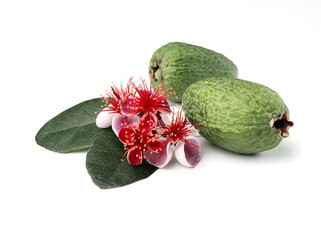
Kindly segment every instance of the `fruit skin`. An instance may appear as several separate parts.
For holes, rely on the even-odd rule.
[[[149,72],[151,75],[152,85],[157,87],[165,82],[167,84],[167,88],[172,88],[176,93],[177,99],[173,99],[173,101],[180,102],[182,101],[182,96],[189,85],[199,80],[211,77],[223,76],[226,77],[237,78],[238,70],[234,63],[223,55],[214,51],[199,46],[178,42],[172,42],[163,46],[154,52],[149,65]]]
[[[279,144],[283,138],[280,136],[280,132],[270,126],[271,119],[279,117],[285,112],[289,117],[289,110],[281,98],[276,92],[265,86],[253,82],[237,79],[220,77],[201,80],[191,85],[186,91],[183,96],[183,108],[188,118],[192,123],[205,122],[197,127],[200,134],[208,140],[221,147],[237,153],[246,154],[250,154],[267,150],[273,148]],[[293,122],[289,122],[292,126]]]

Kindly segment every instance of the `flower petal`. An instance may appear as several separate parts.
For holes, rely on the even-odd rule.
[[[145,154],[147,162],[159,168],[162,168],[168,164],[172,157],[172,151],[170,142],[167,142],[160,153],[152,152],[145,152]]]
[[[162,127],[156,127],[153,129],[158,136],[159,138],[163,133],[164,131]]]
[[[175,152],[175,156],[178,161],[183,165],[187,167],[195,167],[199,161],[200,159],[200,144],[198,140],[196,138],[192,137],[189,140],[191,144],[186,143],[181,141],[177,146]]]
[[[170,124],[170,121],[168,115],[162,112],[158,112],[157,116],[159,121],[159,125],[163,127],[165,127],[165,126]]]
[[[130,117],[131,116],[126,116],[119,114],[115,114],[115,115],[112,120],[112,128],[115,134],[118,135],[119,135],[120,130],[125,127],[132,124],[137,124],[139,122],[139,118],[138,116],[134,116]]]
[[[96,119],[96,123],[97,127],[102,128],[107,128],[111,126],[113,117],[114,117],[115,113],[111,113],[104,110],[107,110],[107,108],[105,108],[97,115]]]
[[[121,129],[118,136],[121,142],[128,145],[133,144],[135,140],[135,133],[133,129],[129,126],[126,127]]]
[[[151,113],[146,113],[140,118],[139,125],[140,127],[143,131],[145,135],[148,135],[155,127],[157,123],[157,118],[155,114]]]
[[[150,141],[148,144],[148,146],[152,151],[157,152],[161,152],[163,147],[163,146],[162,142],[156,139],[154,141]]]
[[[134,148],[129,151],[127,157],[129,163],[133,165],[138,165],[142,163],[142,154],[141,150],[137,147],[138,148]]]
[[[130,115],[134,113],[138,113],[144,110],[138,109],[138,112],[137,109],[139,106],[137,99],[134,97],[129,97],[126,99],[122,100],[120,108],[122,114],[126,115]]]

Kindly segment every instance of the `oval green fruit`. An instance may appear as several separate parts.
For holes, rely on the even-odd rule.
[[[172,88],[176,93],[177,99],[173,99],[173,101],[181,102],[183,94],[189,85],[199,80],[211,77],[223,76],[226,77],[236,78],[238,71],[236,65],[230,60],[223,55],[214,51],[199,46],[178,42],[172,42],[163,46],[154,52],[149,65],[149,72],[151,76],[152,85],[157,87],[161,84],[166,83],[168,88]]]
[[[200,134],[208,140],[219,146],[234,152],[245,154],[250,154],[267,150],[273,148],[279,144],[283,138],[289,136],[288,128],[293,126],[293,122],[289,121],[289,110],[281,98],[276,92],[265,86],[253,82],[237,79],[220,77],[216,78],[205,79],[192,84],[186,91],[183,96],[183,108],[187,117],[193,124],[202,122],[204,124],[197,126]]]

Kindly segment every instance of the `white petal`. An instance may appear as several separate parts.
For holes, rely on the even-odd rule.
[[[112,120],[112,128],[117,137],[121,129],[131,124],[137,124],[139,121],[139,117],[137,116],[131,116],[133,117],[123,115],[116,113]]]
[[[171,123],[169,119],[168,115],[162,112],[159,112],[159,115],[161,119],[160,120],[160,125],[164,127],[167,125],[169,125]]]
[[[161,127],[157,127],[153,130],[156,131],[157,135],[160,136],[163,134],[163,129]],[[162,138],[163,138],[163,137],[162,136]]]
[[[188,140],[192,143],[192,145],[187,143],[181,142],[180,141],[175,150],[175,156],[178,161],[184,166],[189,167],[195,167],[199,161],[200,159],[200,144],[198,140],[196,138],[192,137]]]
[[[97,127],[102,128],[107,128],[111,126],[112,120],[115,114],[113,113],[111,113],[107,111],[102,111],[97,115],[96,122]],[[106,109],[107,108],[103,109],[106,110]]]
[[[172,151],[170,141],[160,153],[152,152],[146,152],[145,154],[147,162],[159,168],[162,168],[166,166],[171,159],[172,157]]]

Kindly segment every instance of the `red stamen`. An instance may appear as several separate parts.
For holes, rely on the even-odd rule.
[[[191,125],[183,114],[181,109],[180,111],[176,113],[176,117],[173,113],[171,124],[168,125],[164,127],[164,129],[163,136],[169,140],[166,141],[171,141],[174,145],[178,143],[180,141],[190,144],[190,145],[198,147],[190,142],[188,139],[191,134],[197,131],[194,127],[201,124],[202,123],[196,123],[198,124]]]
[[[103,97],[101,98],[105,103],[105,105],[101,107],[107,108],[105,109],[97,112],[107,111],[113,113],[120,113],[121,115],[121,102],[134,94],[132,88],[132,76],[129,80],[129,81],[125,87],[121,84],[120,89],[115,86],[115,84],[114,83],[112,87],[111,85],[111,90],[110,92],[106,92],[107,97]]]
[[[143,115],[149,113],[155,114],[155,115],[159,112],[163,112],[167,114],[171,114],[170,106],[172,106],[167,103],[167,99],[176,98],[171,96],[174,93],[170,92],[168,93],[166,92],[172,89],[162,90],[164,84],[161,84],[160,86],[153,89],[151,83],[149,87],[147,85],[145,80],[141,79],[142,83],[138,87],[131,81],[132,88],[136,91],[137,95],[133,97],[136,99],[128,99],[129,105],[133,106],[127,114],[132,115],[136,115],[138,114]]]
[[[137,149],[142,153],[143,158],[145,158],[145,152],[152,150],[149,147],[151,143],[156,141],[155,138],[156,136],[157,138],[157,134],[153,134],[152,131],[156,126],[156,124],[148,119],[146,116],[143,116],[140,121],[137,125],[129,125],[122,129],[119,134],[119,138],[124,144],[125,151],[127,149],[128,149],[125,153],[122,159],[123,161],[123,159],[128,152],[128,151],[132,150]],[[142,157],[138,155],[135,157],[142,161]],[[159,142],[160,148],[155,150],[161,149],[161,144]],[[133,159],[128,159],[129,163]],[[129,137],[128,133],[131,133]]]

